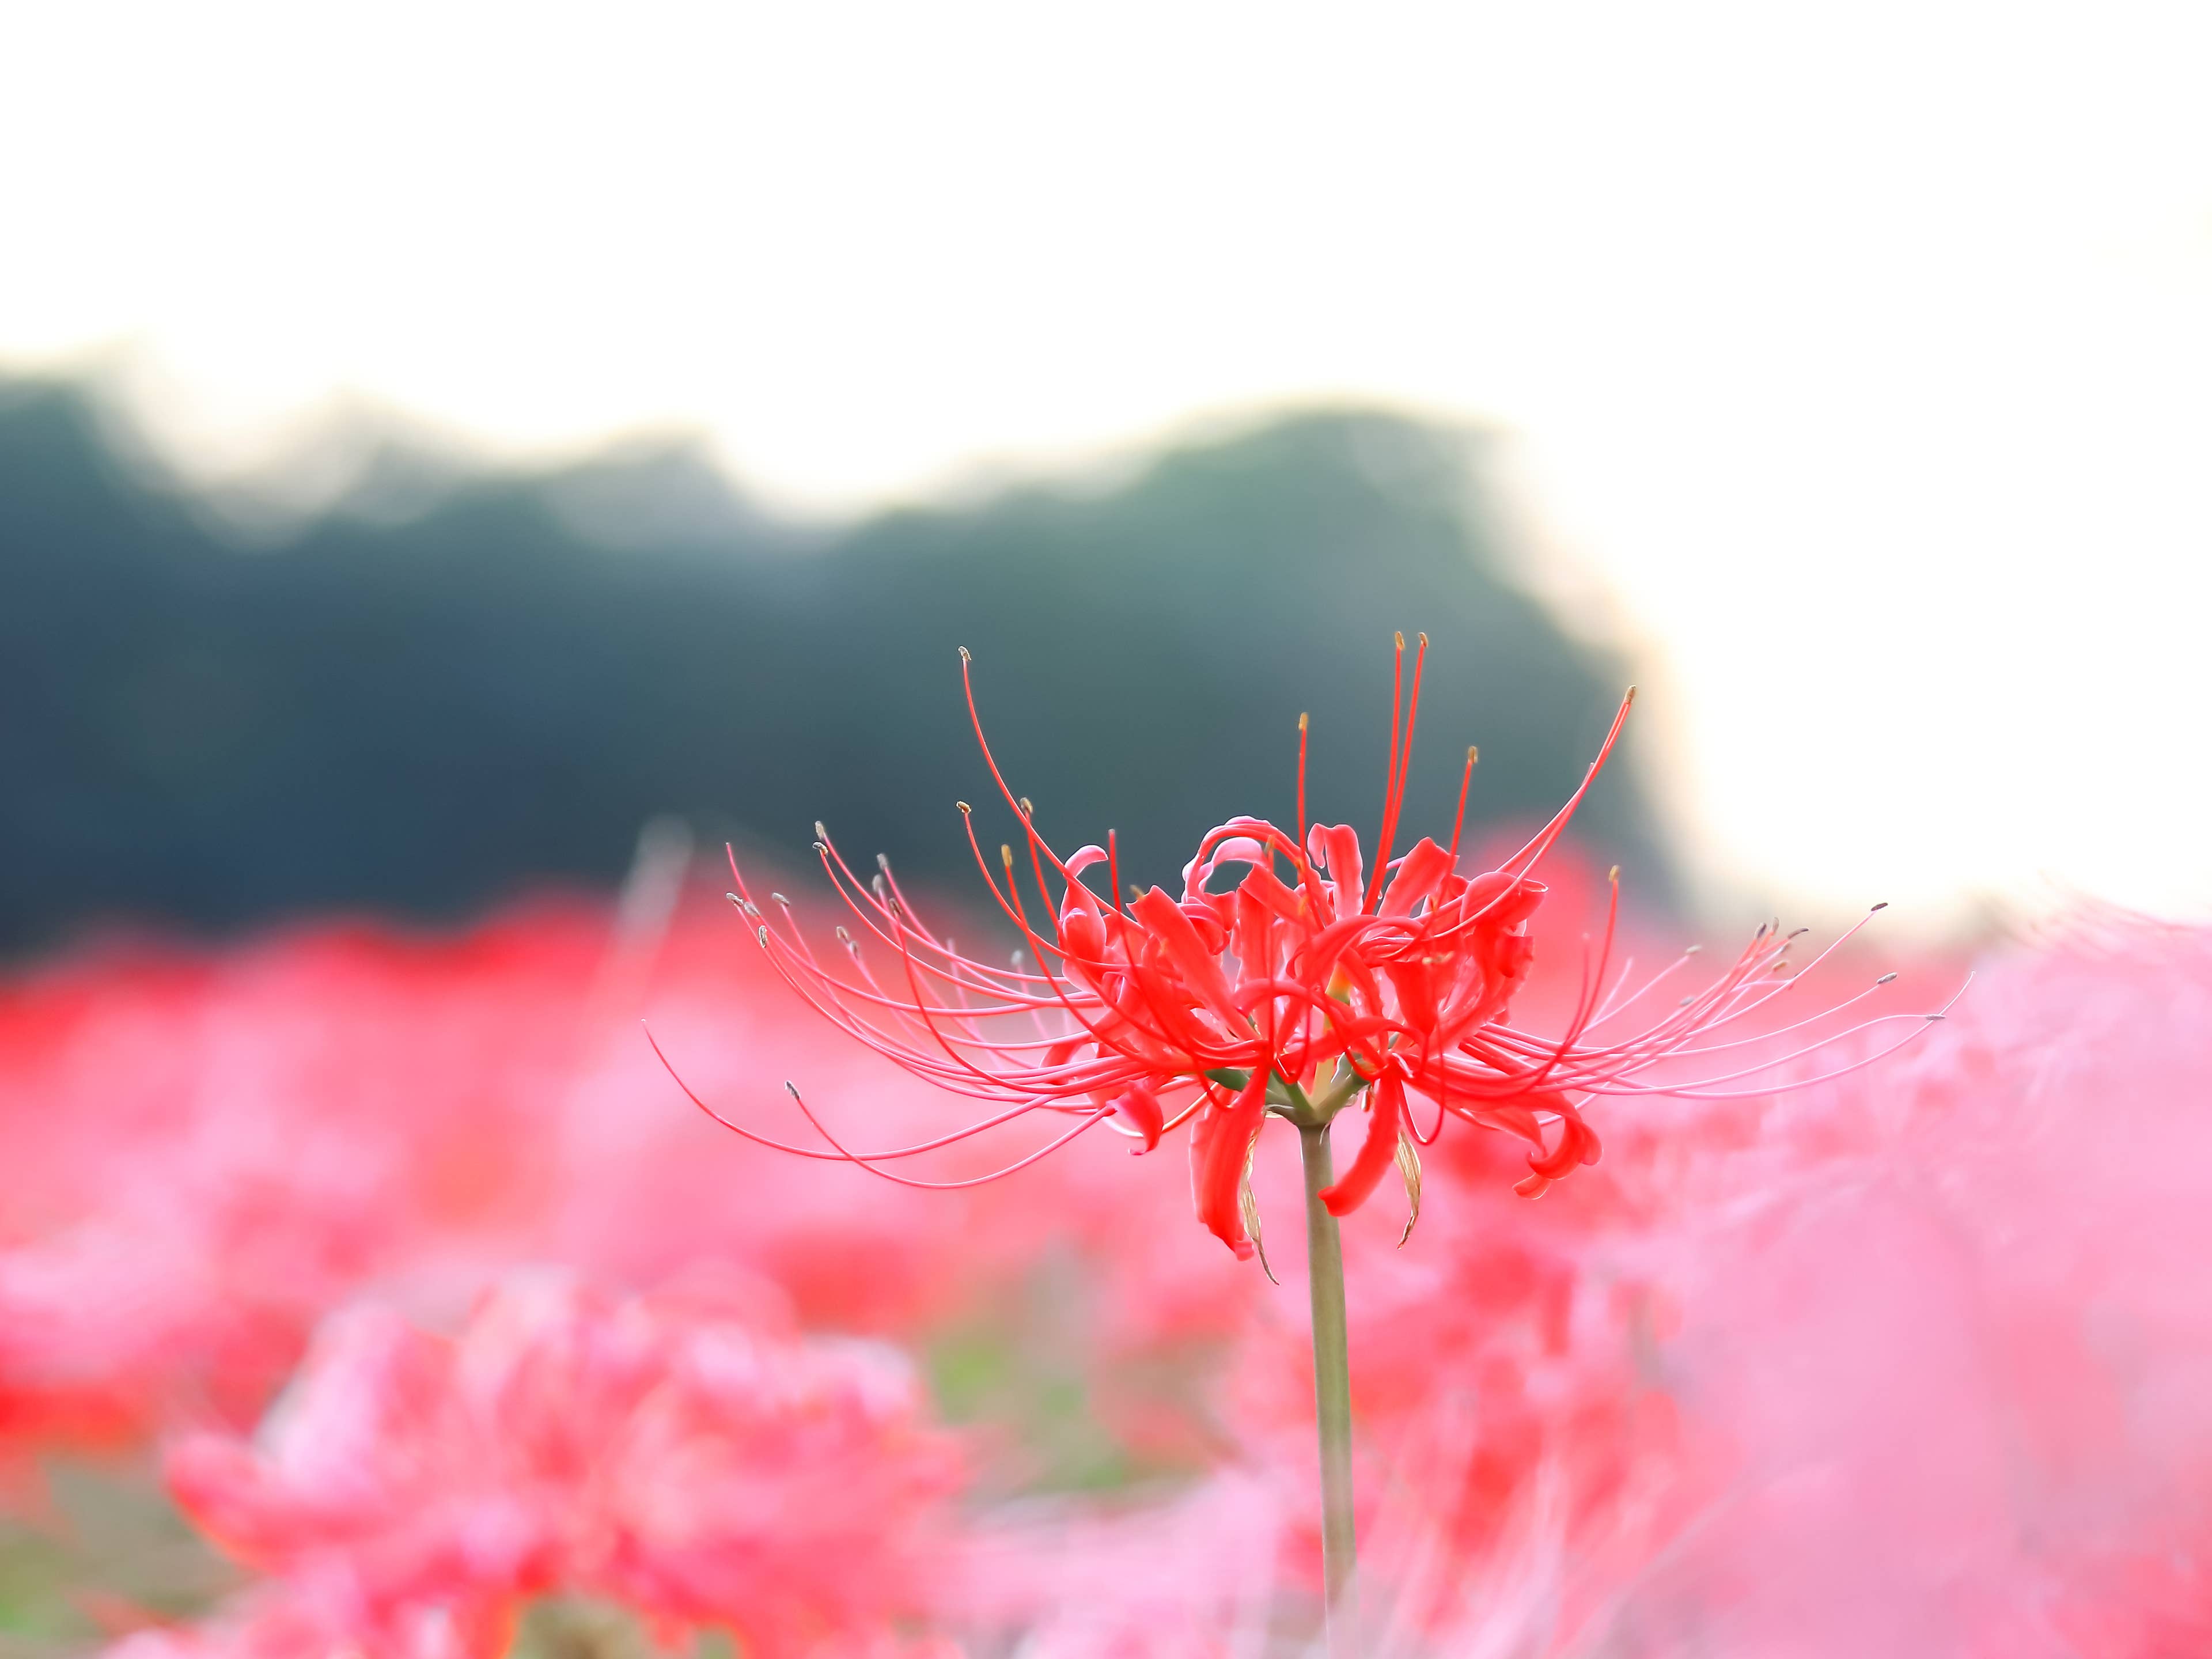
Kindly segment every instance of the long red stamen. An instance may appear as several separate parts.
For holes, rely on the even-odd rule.
[[[1310,719],[1308,714],[1301,713],[1298,721],[1299,742],[1296,802],[1297,840],[1301,849],[1304,846],[1307,831],[1307,769]]]
[[[1404,740],[1396,790],[1391,806],[1389,840],[1394,842],[1401,816],[1405,793],[1408,785],[1414,744],[1428,639],[1425,632],[1417,635],[1417,649],[1412,685],[1408,695]],[[1386,843],[1377,864],[1387,862],[1390,848]]]
[[[1403,635],[1401,631],[1394,634],[1394,694],[1390,747],[1382,815],[1377,835],[1378,853],[1382,848],[1389,822],[1391,803],[1396,793],[1400,764],[1401,726],[1403,704]],[[1384,873],[1387,853],[1379,854],[1362,908],[1370,908]]]
[[[1632,684],[1626,691],[1597,755],[1574,794],[1536,836],[1500,868],[1515,874],[1523,873],[1540,858],[1564,830],[1603,768],[1620,735],[1637,694]]]
[[[1048,924],[1051,928],[1055,944],[1060,939],[1057,908],[1053,904],[1038,849],[1042,842],[1031,823],[1034,810],[1027,797],[1022,802],[1025,825],[1030,827],[1030,850],[1036,882],[1043,898]]]
[[[954,1182],[929,1182],[909,1179],[878,1168],[868,1158],[848,1152],[806,1104],[796,1086],[787,1082],[787,1089],[809,1121],[844,1159],[894,1184],[925,1190],[958,1190],[981,1186],[1003,1178],[1032,1164],[1111,1115],[1110,1109],[1102,1109],[1082,1120],[1077,1125],[1048,1144],[1012,1164],[985,1176]]]
[[[1449,849],[1455,870],[1456,866],[1472,773],[1478,761],[1478,748],[1471,744],[1468,750]]]
[[[748,1140],[775,1150],[818,1161],[847,1162],[849,1155],[799,1146],[757,1133],[726,1117],[698,1096],[675,1069],[648,1028],[644,1034],[656,1057],[688,1099],[716,1122]],[[997,1115],[932,1140],[909,1146],[864,1154],[871,1161],[890,1161],[939,1150],[1003,1125],[1036,1108],[1025,1103]]]
[[[1031,930],[1027,920],[1025,907],[1019,893],[1012,851],[1009,844],[1001,843],[1001,860],[1007,891],[1019,923],[1026,933]]]
[[[1385,812],[1364,908],[1372,909],[1385,880],[1409,775],[1423,669],[1428,641],[1425,632],[1419,635],[1413,684],[1406,705],[1402,738],[1396,729],[1397,710],[1394,704],[1393,763],[1391,778],[1386,793]],[[1403,642],[1402,635],[1396,636],[1399,653],[1401,660]]]

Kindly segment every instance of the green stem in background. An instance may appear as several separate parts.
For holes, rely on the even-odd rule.
[[[1343,1266],[1338,1221],[1321,1201],[1321,1194],[1334,1181],[1328,1123],[1299,1124],[1306,1208],[1312,1331],[1322,1486],[1325,1591],[1331,1659],[1353,1659],[1356,1616],[1355,1551],[1347,1346]]]

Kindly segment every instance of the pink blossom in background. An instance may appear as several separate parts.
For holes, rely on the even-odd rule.
[[[1348,1232],[1356,1401],[1373,1489],[1364,1533],[1392,1642],[1509,1653],[2180,1656],[2212,1638],[2212,1305],[2200,1267],[2212,1238],[2212,1127],[2202,1114],[2212,1070],[2212,933],[2119,922],[1992,959],[1934,1041],[1905,1065],[1765,1100],[1680,1108],[1611,1137],[1607,1163],[1530,1218],[1477,1179],[1431,1212],[1429,1252],[1398,1251],[1388,1226]],[[1256,1330],[1237,1361],[1237,1418],[1290,1480],[1304,1470],[1305,1418],[1294,1335]]]
[[[1115,1659],[1136,1654],[1152,1659],[1204,1659],[1265,1650],[1286,1601],[1310,1623],[1311,1588],[1285,1571],[1288,1526],[1309,1510],[1279,1470],[1229,1467],[1174,1497],[1131,1503],[1036,1503],[1012,1507],[972,1534],[963,1553],[964,1570],[953,1605],[966,1628],[987,1638],[1017,1635],[1023,1650],[1042,1659]]]
[[[211,956],[141,945],[65,961],[0,994],[0,1139],[16,1180],[0,1199],[0,1395],[20,1418],[76,1414],[100,1401],[117,1432],[140,1432],[189,1414],[248,1421],[298,1357],[307,1333],[325,1311],[368,1278],[437,1270],[459,1301],[557,1199],[544,1103],[560,1099],[576,1066],[576,1012],[605,947],[606,918],[593,907],[520,908],[454,939],[411,939],[356,924],[296,930]]]
[[[1682,1309],[1680,1337],[1659,1349],[1656,1376],[1681,1402],[1716,1491],[1690,1543],[1630,1603],[1646,1628],[1679,1628],[1683,1641],[1753,1648],[1790,1633],[1800,1651],[2157,1654],[2199,1649],[2212,1635],[2207,1570],[2212,1529],[2212,1297],[2200,1268],[2212,1236],[2212,1128],[2203,1114],[2212,1075],[2212,933],[2106,923],[1994,964],[1955,1012],[1950,1031],[1894,1073],[1767,1108],[1759,1135],[1679,1176],[1680,1218],[1645,1247]]]
[[[735,1259],[781,1284],[809,1325],[910,1334],[988,1279],[990,1251],[1011,1271],[1036,1246],[1033,1220],[979,1229],[963,1210],[878,1195],[858,1206],[842,1171],[783,1169],[732,1198],[751,1178],[713,1126],[669,1104],[665,1081],[635,1023],[648,999],[672,1031],[716,1028],[691,1046],[702,1076],[737,1085],[824,1058],[819,1033],[774,1018],[731,1024],[764,973],[750,952],[730,951],[722,918],[702,895],[638,942],[597,906],[538,905],[512,910],[457,937],[411,939],[351,924],[295,930],[211,955],[142,945],[66,959],[0,989],[0,1455],[61,1440],[126,1441],[185,1418],[249,1422],[296,1359],[315,1321],[362,1284],[390,1284],[410,1304],[450,1314],[517,1256],[566,1261],[623,1284],[656,1284],[700,1260]],[[884,1113],[926,1110],[925,1090],[859,1073]]]
[[[362,1638],[424,1659],[481,1651],[532,1588],[575,1578],[651,1618],[721,1623],[738,1561],[780,1545],[724,1524],[750,1434],[722,1426],[726,1395],[680,1381],[708,1330],[875,1376],[902,1371],[881,1347],[815,1349],[808,1333],[866,1331],[919,1353],[951,1320],[1032,1318],[1023,1286],[1043,1286],[1086,1411],[1179,1481],[1094,1495],[953,1492],[910,1376],[886,1440],[858,1404],[830,1465],[953,1559],[929,1572],[924,1616],[885,1635],[856,1613],[847,1650],[951,1639],[971,1652],[1265,1654],[1295,1638],[1318,1582],[1304,1516],[1311,1450],[1293,1159],[1262,1148],[1255,1184],[1282,1289],[1190,1243],[1187,1172],[1102,1143],[965,1195],[916,1194],[739,1146],[669,1095],[635,1021],[643,1011],[726,1099],[773,1103],[786,1072],[823,1079],[914,1126],[934,1120],[934,1097],[828,1030],[786,1018],[757,951],[731,948],[726,909],[697,895],[644,936],[586,905],[525,907],[442,939],[332,925],[202,953],[142,949],[61,960],[0,987],[0,1396],[15,1449],[155,1434],[174,1443],[193,1510],[264,1566],[261,1583],[204,1623],[130,1638],[138,1659],[309,1659]],[[1400,1217],[1371,1206],[1346,1223],[1366,1552],[1382,1652],[2166,1656],[2199,1650],[2212,1625],[2212,1310],[2199,1265],[2212,1247],[2212,934],[2109,921],[1993,953],[1949,1017],[1911,1057],[1789,1095],[1605,1108],[1606,1160],[1529,1206],[1508,1190],[1525,1163],[1505,1136],[1451,1136],[1432,1152],[1422,1230],[1399,1250]],[[1602,873],[1555,857],[1522,1005],[1540,1022],[1573,1001],[1579,931],[1603,917]],[[580,1504],[547,1505],[577,1474],[564,1423],[619,1424]],[[1628,916],[1618,948],[1648,963],[1672,957],[1673,930]],[[1928,961],[1887,994],[1924,1006],[1957,977]],[[669,1365],[627,1408],[633,1330]],[[322,1328],[258,1443],[243,1439]],[[516,1429],[458,1453],[489,1415]],[[808,1586],[834,1598],[899,1576]],[[902,1494],[865,1486],[879,1460]]]
[[[513,982],[521,960],[541,981],[559,981],[589,963],[550,917],[492,928],[462,947],[410,948],[376,932],[343,927],[294,935],[210,959],[153,949],[71,962],[6,992],[0,1018],[0,1132],[10,1170],[0,1242],[0,1395],[20,1421],[103,1407],[113,1430],[142,1431],[180,1411],[250,1415],[297,1357],[306,1328],[362,1277],[389,1267],[432,1233],[457,1237],[477,1220],[501,1221],[537,1160],[502,1112],[544,1086],[541,1036],[530,989]],[[497,1068],[508,1097],[485,1080],[484,1062],[507,1043],[516,1054]]]
[[[423,1629],[447,1630],[459,1653],[496,1655],[527,1599],[558,1591],[589,1593],[624,1603],[666,1632],[707,1624],[732,1629],[763,1659],[876,1631],[929,1606],[933,1562],[949,1544],[943,1501],[961,1482],[956,1447],[928,1425],[906,1364],[881,1345],[797,1339],[772,1290],[725,1279],[650,1300],[600,1296],[556,1273],[507,1278],[448,1341],[372,1304],[335,1316],[256,1442],[195,1435],[172,1447],[168,1478],[184,1507],[225,1548],[280,1581],[292,1606],[318,1608],[369,1654],[416,1652]]]

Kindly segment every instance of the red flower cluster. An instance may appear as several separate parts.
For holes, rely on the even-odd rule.
[[[1063,858],[1046,842],[991,757],[962,651],[969,712],[994,781],[1025,829],[1025,859],[1005,845],[995,876],[962,803],[979,868],[1028,951],[1005,968],[958,952],[919,919],[885,863],[863,883],[817,823],[820,862],[860,924],[860,939],[841,927],[837,957],[817,956],[779,894],[785,927],[769,924],[731,859],[737,902],[785,980],[836,1026],[921,1079],[995,1109],[977,1124],[919,1144],[860,1153],[846,1148],[791,1090],[830,1151],[774,1141],[722,1118],[737,1133],[802,1156],[848,1160],[905,1184],[928,1186],[883,1168],[1041,1110],[1076,1121],[1006,1175],[1106,1121],[1151,1150],[1164,1133],[1188,1122],[1198,1218],[1242,1258],[1255,1249],[1248,1177],[1254,1143],[1268,1114],[1317,1122],[1364,1097],[1370,1121],[1360,1151],[1323,1200],[1340,1216],[1363,1204],[1395,1161],[1418,1212],[1419,1156],[1449,1115],[1528,1143],[1528,1172],[1516,1189],[1531,1198],[1600,1152],[1582,1108],[1595,1095],[1700,1092],[1797,1057],[1775,1055],[1722,1077],[1655,1080],[1661,1062],[1738,1046],[1705,1040],[1786,990],[1789,938],[1763,928],[1720,976],[1639,1030],[1600,1035],[1657,983],[1608,982],[1618,886],[1564,1030],[1542,1037],[1510,1024],[1510,1006],[1532,964],[1528,924],[1547,890],[1531,872],[1567,825],[1618,741],[1634,696],[1629,691],[1580,787],[1539,832],[1496,868],[1468,877],[1459,871],[1459,824],[1448,847],[1425,836],[1394,858],[1411,760],[1426,638],[1422,636],[1407,693],[1401,635],[1389,778],[1371,872],[1355,828],[1304,822],[1306,723],[1302,717],[1296,833],[1259,817],[1237,817],[1207,832],[1185,870],[1182,891],[1123,894],[1114,836]],[[875,971],[862,939],[895,952],[895,975]],[[1024,863],[1046,904],[1035,921],[1019,878]],[[1469,749],[1459,799],[1462,823],[1475,753]],[[1233,888],[1214,891],[1214,878],[1239,871]],[[1102,895],[1085,878],[1102,869],[1109,881]]]
[[[280,1582],[255,1626],[332,1630],[371,1656],[450,1653],[460,1659],[503,1653],[527,1599],[565,1591],[617,1599],[653,1620],[664,1634],[708,1623],[740,1633],[747,1652],[775,1656],[872,1637],[927,1608],[926,1540],[946,1529],[939,1506],[963,1479],[951,1441],[927,1425],[926,1407],[903,1360],[879,1345],[798,1339],[757,1295],[719,1291],[641,1300],[599,1296],[563,1275],[512,1276],[481,1304],[456,1341],[433,1337],[377,1306],[334,1318],[258,1444],[217,1434],[182,1440],[167,1459],[172,1489],[212,1538]]]
[[[678,1114],[629,1016],[642,1002],[718,1088],[757,1073],[830,1072],[869,1087],[871,1121],[927,1125],[944,1103],[817,1020],[796,1020],[765,957],[729,950],[726,918],[679,906],[653,952],[597,908],[532,905],[441,939],[332,923],[204,953],[74,955],[0,982],[0,1432],[55,1469],[88,1421],[138,1437],[255,1419],[323,1314],[343,1304],[257,1438],[197,1438],[174,1465],[191,1512],[270,1571],[198,1624],[139,1629],[173,1595],[112,1554],[82,1605],[124,1638],[110,1659],[467,1659],[532,1585],[623,1599],[645,1620],[774,1615],[828,1659],[923,1659],[909,1639],[1059,1659],[1258,1651],[1304,1627],[1319,1576],[1304,1331],[1232,1262],[1177,1248],[1182,1171],[1087,1146],[955,1200],[890,1189],[857,1206],[844,1168],[716,1144],[705,1122]],[[1389,1625],[1373,1650],[2164,1655],[2211,1648],[2212,1309],[2195,1264],[2212,1245],[2202,1079],[2212,1073],[2212,933],[2117,921],[1998,950],[1942,1042],[1826,1089],[1621,1113],[1571,1199],[1506,1215],[1525,1142],[1455,1133],[1424,1157],[1454,1197],[1426,1249],[1393,1251],[1394,1226],[1346,1225],[1366,1583]],[[833,1404],[904,1388],[883,1351],[796,1337],[769,1306],[681,1287],[720,1262],[775,1279],[806,1331],[872,1329],[932,1355],[949,1400],[1021,1443],[954,1505],[933,1508],[927,1407],[876,1419]],[[1580,999],[1568,916],[1602,911],[1604,876],[1555,849],[1514,1024],[1564,1030]],[[449,1341],[358,1305],[364,1284],[402,1287],[412,1307],[459,1308],[490,1280],[504,1288]],[[861,1379],[820,1415],[793,1410],[783,1359]],[[18,1586],[27,1629],[89,1587],[64,1564]],[[589,1282],[665,1288],[642,1302],[501,1271],[521,1260],[564,1262]],[[1116,1470],[1197,1476],[1178,1498],[1071,1487]],[[1949,985],[1961,965],[1922,959],[1893,992]],[[1786,1047],[1787,997],[1737,1027]],[[562,1606],[538,1614],[562,1638],[612,1610]],[[59,1523],[52,1510],[9,1512],[17,1540]],[[762,1362],[725,1375],[702,1360],[728,1350]],[[1260,1147],[1262,1188],[1296,1158]],[[1632,913],[1616,949],[1650,957]],[[884,1538],[842,1530],[863,1503]],[[821,1474],[778,1461],[788,1433]],[[634,1332],[660,1360],[628,1370]],[[906,1626],[921,1562],[929,1607]]]

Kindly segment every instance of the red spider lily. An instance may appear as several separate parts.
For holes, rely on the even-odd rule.
[[[1005,968],[960,953],[922,923],[884,860],[872,881],[858,877],[818,823],[817,854],[860,928],[838,927],[839,957],[817,957],[780,894],[784,927],[770,926],[731,857],[736,902],[778,972],[831,1023],[918,1077],[996,1109],[977,1123],[917,1144],[860,1153],[846,1147],[787,1084],[828,1151],[771,1139],[713,1114],[744,1137],[805,1157],[848,1161],[903,1185],[947,1188],[999,1179],[1107,1121],[1148,1150],[1188,1121],[1198,1218],[1242,1258],[1255,1248],[1248,1176],[1256,1137],[1270,1113],[1313,1124],[1364,1096],[1370,1121],[1359,1152],[1322,1200],[1340,1217],[1359,1206],[1395,1161],[1419,1213],[1419,1146],[1433,1142],[1447,1114],[1522,1138],[1533,1149],[1517,1191],[1532,1198],[1601,1152],[1582,1109],[1594,1096],[1650,1094],[1715,1097],[1724,1083],[1771,1072],[1838,1037],[1706,1078],[1653,1078],[1661,1063],[1766,1042],[1772,1033],[1708,1042],[1787,989],[1789,937],[1765,927],[1716,980],[1632,1035],[1600,1035],[1694,954],[1630,991],[1625,971],[1608,984],[1619,884],[1564,1031],[1544,1038],[1510,1025],[1510,1007],[1533,962],[1528,923],[1547,890],[1530,872],[1565,829],[1617,743],[1635,695],[1631,687],[1580,787],[1533,838],[1492,871],[1461,875],[1457,851],[1475,751],[1468,750],[1450,846],[1425,837],[1393,858],[1412,753],[1427,638],[1421,635],[1407,693],[1401,635],[1389,775],[1371,874],[1353,827],[1305,823],[1306,720],[1301,717],[1296,834],[1259,817],[1235,817],[1203,836],[1176,898],[1158,887],[1123,898],[1114,836],[1062,859],[1035,830],[1029,804],[1009,788],[984,737],[964,648],[962,677],[979,744],[998,787],[1024,826],[1028,866],[1045,905],[1033,918],[1010,845],[995,875],[961,803],[975,860],[1000,908],[1029,947]],[[945,1147],[1034,1111],[1073,1117],[1073,1125],[1012,1165],[971,1181],[917,1182],[881,1166]],[[878,975],[860,939],[894,953],[896,976]],[[1235,867],[1244,872],[1228,892],[1207,884]],[[1084,877],[1103,866],[1109,883],[1102,895]],[[1435,1109],[1425,1133],[1415,1103]]]

